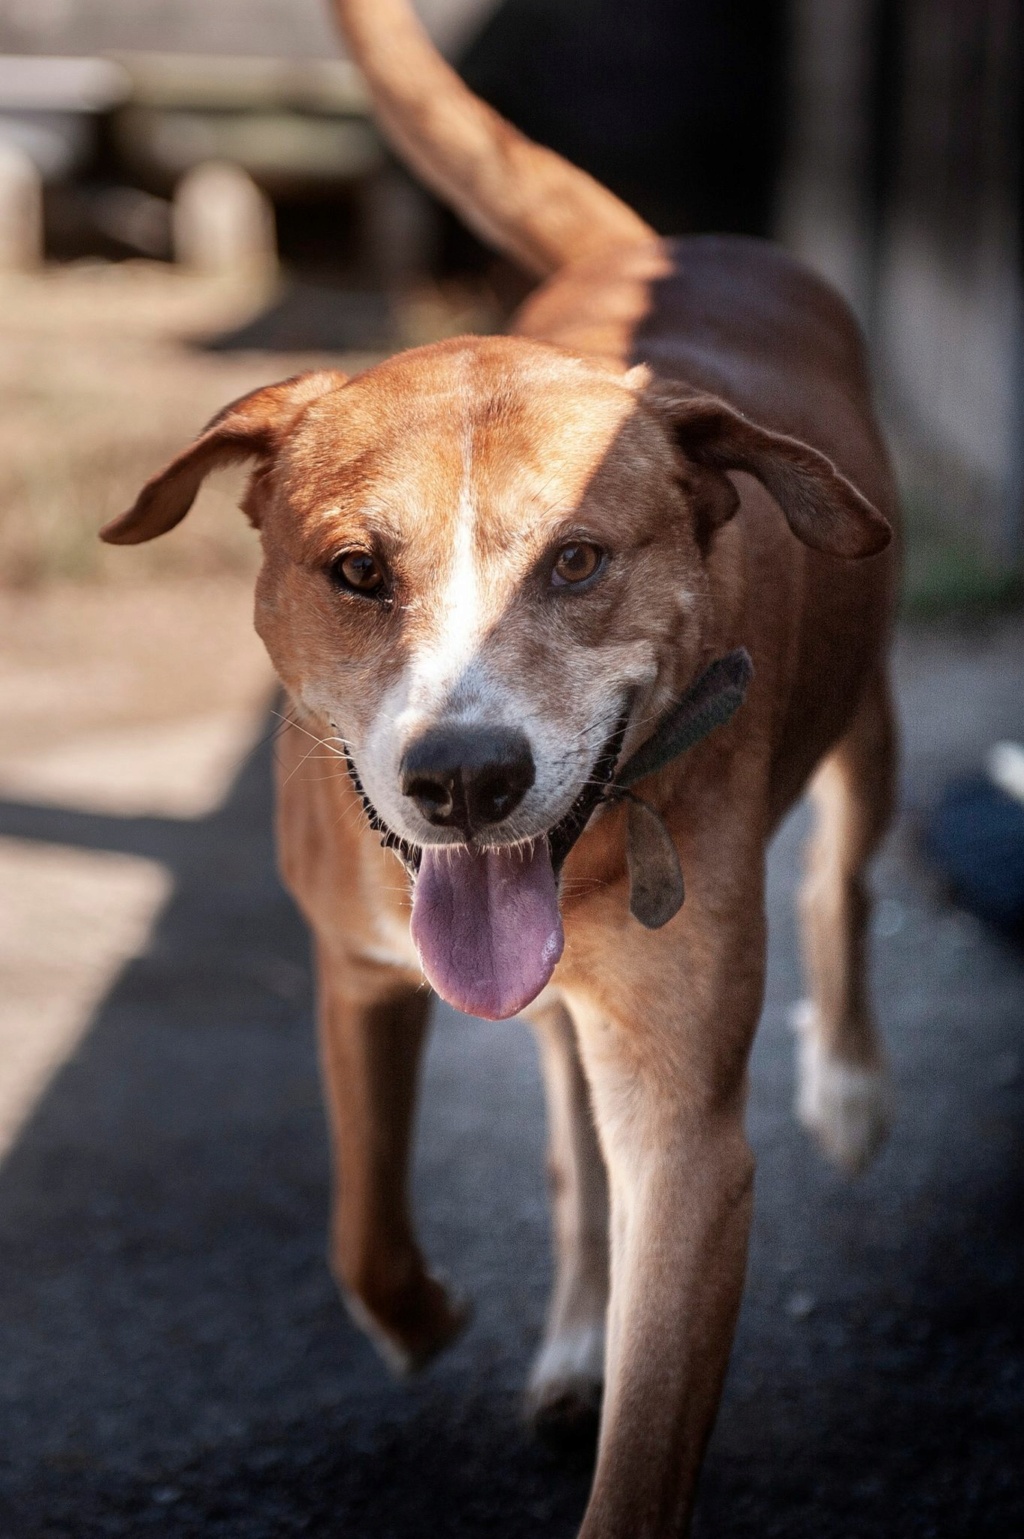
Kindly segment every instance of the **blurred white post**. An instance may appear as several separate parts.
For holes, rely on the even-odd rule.
[[[26,271],[36,269],[43,261],[43,228],[42,183],[38,169],[24,150],[0,139],[0,271]]]
[[[195,271],[210,275],[270,277],[277,269],[276,231],[272,203],[241,166],[228,162],[211,161],[195,167],[184,176],[176,189],[173,206],[173,243],[176,262]]]

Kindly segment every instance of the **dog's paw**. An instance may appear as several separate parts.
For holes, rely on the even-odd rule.
[[[839,1167],[853,1174],[864,1170],[884,1142],[891,1124],[891,1097],[885,1073],[880,1067],[867,1068],[844,1062],[822,1047],[816,1030],[813,1004],[805,999],[794,1008],[792,1022],[798,1041],[798,1082],[795,1109],[799,1122],[812,1134],[824,1154]]]
[[[604,1359],[604,1329],[602,1324],[584,1324],[562,1331],[545,1342],[533,1366],[526,1397],[526,1417],[539,1438],[557,1448],[590,1450],[596,1445],[603,1389]]]
[[[346,1287],[341,1288],[343,1301],[352,1320],[373,1344],[387,1365],[396,1376],[405,1377],[421,1369],[459,1335],[473,1315],[470,1301],[449,1291],[437,1277],[426,1273],[415,1291],[402,1299],[399,1308],[389,1309],[387,1318],[369,1308],[363,1299]]]

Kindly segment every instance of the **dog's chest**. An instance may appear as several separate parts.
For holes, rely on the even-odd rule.
[[[405,874],[390,855],[383,879],[378,868],[370,882],[366,911],[369,922],[363,951],[367,959],[384,965],[420,973],[420,962],[410,934],[408,897],[404,896]],[[403,888],[402,901],[399,897],[399,888]]]

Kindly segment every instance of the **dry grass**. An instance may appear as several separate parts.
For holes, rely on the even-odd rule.
[[[259,310],[269,295],[255,286],[195,277],[157,263],[75,265],[29,277],[5,276],[0,284],[0,584],[11,589],[69,578],[107,581],[177,574],[248,572],[256,563],[255,539],[235,509],[241,472],[214,478],[187,524],[164,540],[128,551],[104,547],[95,536],[102,522],[131,504],[141,484],[226,402],[256,386],[326,361],[310,355],[254,354],[219,355],[198,350],[194,341],[240,324]],[[351,370],[369,360],[336,357],[326,360]]]

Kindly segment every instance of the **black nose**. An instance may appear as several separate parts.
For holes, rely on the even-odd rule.
[[[455,827],[468,833],[508,817],[535,781],[535,767],[529,742],[521,732],[510,728],[441,728],[430,731],[410,745],[401,764],[401,790],[414,801],[424,817],[434,826]]]

